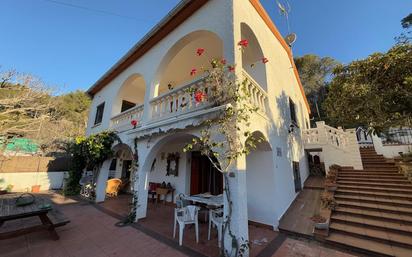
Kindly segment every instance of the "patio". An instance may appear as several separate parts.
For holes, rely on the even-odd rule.
[[[149,201],[148,205],[147,218],[139,220],[139,226],[148,231],[156,233],[156,238],[160,237],[168,241],[170,241],[178,245],[178,232],[175,237],[177,238],[173,239],[174,206],[168,204],[164,205],[162,201],[156,204]],[[207,240],[208,228],[208,223],[200,221],[199,224],[199,243],[197,244],[195,240],[195,231],[194,226],[186,226],[184,231],[183,246],[207,256],[218,256],[219,252],[216,229],[212,229],[211,240]],[[249,239],[251,243],[250,257],[257,256],[272,242],[279,236],[279,233],[268,228],[249,224]],[[120,195],[120,197],[108,199],[105,202],[97,205],[109,214],[120,218],[126,216],[129,210],[130,195]],[[203,221],[204,215],[199,214],[199,219]]]
[[[172,238],[172,224],[169,220],[172,207],[160,204],[157,207],[150,205],[148,218],[132,226],[120,227],[115,225],[128,211],[127,205],[130,196],[124,195],[109,200],[102,204],[93,204],[77,199],[65,198],[59,194],[49,193],[49,196],[55,204],[71,221],[68,225],[57,229],[61,239],[57,241],[51,240],[46,232],[39,232],[11,239],[0,241],[0,252],[3,257],[33,257],[40,256],[45,257],[120,256],[124,257],[139,256],[217,256],[217,242],[215,233],[211,241],[207,241],[207,226],[202,224],[200,228],[200,244],[195,244],[193,228],[186,229],[182,248],[179,246],[177,240]],[[321,246],[317,242],[296,240],[268,229],[250,226],[250,233],[251,241],[265,237],[268,239],[269,243],[259,246],[252,243],[251,256],[345,256],[350,257],[351,255]]]

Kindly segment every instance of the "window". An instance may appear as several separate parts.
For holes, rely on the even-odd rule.
[[[296,108],[295,103],[291,100],[293,99],[289,98],[289,102],[290,114],[291,122],[298,127],[298,125],[296,115]]]
[[[126,111],[136,106],[136,104],[125,100],[122,101],[121,112],[122,112]]]
[[[298,192],[302,190],[301,181],[299,165],[299,162],[292,161],[294,162],[292,164],[293,168],[293,174],[294,180],[295,192]]]
[[[98,105],[96,109],[95,121],[94,123],[95,125],[101,123],[103,118],[104,107],[105,103],[101,103],[103,104]]]

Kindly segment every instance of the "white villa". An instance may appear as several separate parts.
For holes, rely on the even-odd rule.
[[[228,63],[236,64],[235,74],[240,78],[248,77],[251,96],[250,101],[258,107],[259,111],[252,119],[253,132],[266,139],[250,155],[240,158],[233,170],[235,175],[230,177],[231,193],[233,204],[232,229],[238,238],[248,239],[248,221],[263,224],[276,229],[280,219],[295,198],[309,174],[307,151],[322,151],[322,144],[334,145],[334,154],[342,148],[351,146],[349,138],[354,139],[353,150],[344,153],[356,155],[350,161],[353,166],[354,158],[360,158],[355,133],[323,126],[327,141],[321,141],[318,130],[309,128],[309,107],[293,59],[291,50],[258,0],[183,0],[156,26],[88,90],[93,99],[89,116],[88,135],[107,130],[115,130],[122,140],[122,144],[115,145],[116,159],[106,161],[100,171],[96,191],[96,202],[104,201],[106,182],[109,177],[130,179],[129,167],[136,148],[139,161],[138,178],[134,183],[139,196],[137,219],[146,218],[150,183],[169,183],[175,190],[173,198],[169,193],[167,200],[173,202],[178,194],[193,195],[208,192],[215,195],[222,194],[224,184],[222,175],[211,166],[207,157],[201,156],[199,152],[183,152],[183,147],[199,134],[202,121],[219,111],[220,107],[211,107],[207,101],[198,104],[185,89],[193,88],[207,92],[202,73],[191,76],[190,72],[193,67],[207,66],[211,58],[225,58]],[[170,159],[176,162],[177,168],[173,174],[167,174]],[[205,58],[197,58],[196,53],[197,48],[205,48]],[[242,40],[248,40],[249,46],[240,51],[238,43]],[[264,57],[270,61],[264,64],[260,61]],[[138,121],[136,127],[131,124],[132,120]],[[339,163],[339,159],[332,162]]]

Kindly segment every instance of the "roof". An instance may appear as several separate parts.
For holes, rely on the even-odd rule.
[[[87,93],[92,96],[98,92],[117,76],[131,65],[171,32],[205,4],[209,0],[183,0],[174,8],[154,27],[138,42],[115,64],[96,82],[88,89]]]
[[[177,27],[192,15],[205,4],[210,0],[183,0],[173,9],[153,28],[137,43],[114,65],[96,82],[88,89],[87,93],[92,96],[98,92],[117,76],[142,56]],[[249,0],[250,2],[285,50],[293,67],[294,73],[298,83],[308,111],[310,114],[310,109],[297,69],[293,60],[293,56],[290,48],[261,4],[259,0]]]

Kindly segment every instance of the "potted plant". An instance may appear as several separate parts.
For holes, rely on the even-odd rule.
[[[338,205],[333,195],[329,192],[323,192],[321,196],[321,203],[323,208],[326,208],[334,211],[337,206]]]
[[[15,185],[10,184],[8,186],[7,184],[6,191],[10,193],[12,190],[14,186]]]
[[[32,193],[39,193],[40,191],[40,185],[32,185],[31,190]]]
[[[335,192],[337,190],[337,186],[336,182],[330,181],[325,181],[324,186],[327,191],[331,192]]]
[[[311,220],[315,223],[314,225],[316,229],[328,229],[329,225],[329,220],[326,218],[320,215],[315,215],[311,217]]]

